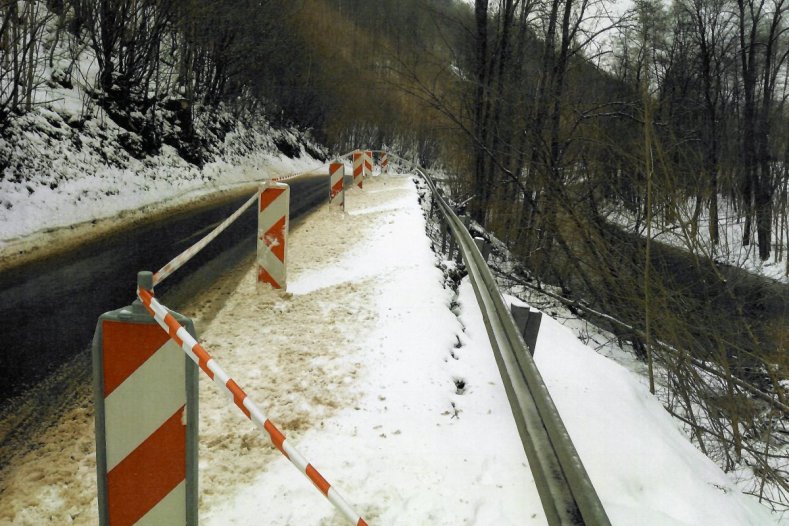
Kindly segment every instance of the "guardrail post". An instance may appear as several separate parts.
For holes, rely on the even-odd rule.
[[[384,174],[388,174],[389,172],[389,165],[388,156],[387,152],[382,152],[381,155],[380,161],[381,169],[381,173]]]
[[[476,244],[482,255],[483,258],[487,264],[487,262],[492,250],[492,245],[488,241],[483,238],[479,237],[475,237],[474,240]]]
[[[258,201],[259,205],[257,253],[258,271],[257,283],[269,283],[273,288],[286,289],[287,240],[289,225],[289,212],[290,190],[287,184],[269,182],[260,187]]]
[[[329,167],[330,181],[330,195],[329,197],[330,203],[337,203],[344,211],[344,201],[345,197],[344,186],[344,180],[345,168],[342,162],[337,161],[330,163]]]
[[[359,188],[363,188],[364,170],[364,154],[358,150],[352,153],[353,167],[353,184],[357,185]]]
[[[366,178],[372,176],[373,162],[373,152],[369,150],[364,151],[364,177]]]
[[[540,311],[526,307],[511,304],[510,309],[517,328],[521,333],[532,357],[535,351],[536,342],[541,322],[542,313]]]
[[[98,321],[92,346],[99,522],[100,526],[115,526],[140,523],[182,526],[197,526],[198,473],[197,467],[198,407],[197,368],[161,328],[137,299],[132,305],[102,314]],[[182,324],[191,335],[196,335],[192,320],[170,310],[171,315]],[[139,272],[138,285],[152,290],[153,278],[151,272]]]

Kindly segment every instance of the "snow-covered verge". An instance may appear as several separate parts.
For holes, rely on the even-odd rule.
[[[742,244],[745,223],[726,196],[720,196],[718,202],[719,240],[718,244],[712,243],[709,229],[710,225],[709,212],[706,208],[699,214],[697,231],[694,236],[691,225],[694,203],[690,200],[676,207],[677,219],[667,224],[662,217],[656,217],[652,223],[652,239],[699,255],[709,257],[717,262],[727,264],[789,285],[789,240],[786,233],[781,233],[786,227],[779,229],[773,228],[772,235],[773,240],[770,258],[764,261],[760,259],[758,246],[755,240],[748,246]],[[608,219],[621,227],[646,238],[647,228],[643,221],[637,223],[634,214],[618,206],[612,206]],[[780,215],[781,210],[775,209],[775,213]]]
[[[450,287],[430,246],[414,183],[407,177],[369,179],[363,191],[349,190],[347,214],[325,206],[294,230],[290,238],[288,293],[256,288],[253,269],[246,265],[232,272],[183,310],[195,319],[205,346],[288,437],[372,524],[438,525],[545,524],[544,518],[470,284],[464,279],[457,291]],[[727,476],[693,448],[636,376],[581,343],[569,330],[545,316],[537,344],[536,361],[614,525],[764,525],[780,523],[752,498],[742,495]],[[202,524],[340,525],[345,523],[307,479],[300,475],[207,379],[200,379],[200,504]],[[83,403],[51,427],[39,448],[15,459],[0,481],[0,523],[24,525],[57,524],[96,524],[94,458],[90,403]]]

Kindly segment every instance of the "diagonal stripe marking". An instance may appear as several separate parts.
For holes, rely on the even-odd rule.
[[[186,484],[183,480],[173,490],[138,521],[135,524],[135,526],[180,526],[186,524]]]
[[[114,526],[132,526],[174,489],[186,476],[185,449],[185,427],[182,423],[183,408],[174,414],[144,442],[111,471],[107,474],[107,486],[109,506],[109,522]]]
[[[273,226],[269,228],[261,238],[265,244],[269,249],[279,260],[284,262],[285,258],[285,236],[286,216],[282,216]]]
[[[107,469],[111,470],[135,449],[165,421],[175,412],[185,404],[185,359],[179,347],[171,339],[105,399],[105,422]],[[150,325],[162,331],[158,325]]]
[[[258,282],[262,282],[270,284],[274,288],[280,289],[282,287],[269,273],[265,268],[261,267],[260,266],[258,274]]]
[[[105,320],[102,325],[103,339],[104,398],[108,396],[136,370],[168,341],[168,335],[161,330],[157,324],[143,324],[111,321]]]
[[[286,191],[286,188],[280,188],[270,187],[264,189],[261,193],[259,207],[259,212],[261,212],[265,209],[275,200],[283,193]]]

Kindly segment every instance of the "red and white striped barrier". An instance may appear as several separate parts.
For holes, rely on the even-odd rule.
[[[364,151],[364,177],[366,178],[372,176],[373,162],[373,152],[369,150]]]
[[[364,160],[365,154],[360,151],[356,151],[352,153],[353,165],[353,181],[359,188],[363,188],[364,170]]]
[[[245,211],[257,200],[258,197],[256,193],[236,211],[213,230],[199,241],[166,264],[158,271],[153,276],[153,285],[156,286],[181,267],[187,262],[235,221]]]
[[[287,184],[270,182],[260,188],[259,199],[258,241],[257,242],[258,282],[267,283],[278,289],[286,289],[287,238],[289,225],[289,213],[290,189]]]
[[[329,167],[330,181],[330,203],[336,203],[344,209],[344,178],[345,168],[343,162],[332,162]]]
[[[367,525],[364,519],[354,511],[341,495],[301,454],[286,438],[275,425],[260,410],[235,381],[231,379],[214,359],[208,353],[153,296],[152,292],[138,287],[137,293],[144,306],[168,335],[205,374],[224,392],[229,396],[244,415],[260,428],[268,433],[272,444],[303,473],[304,473],[322,494],[353,524],[360,526]]]
[[[135,524],[164,524],[182,526],[197,526],[197,368],[187,360],[139,304],[103,314],[99,319],[93,352],[98,480],[99,523],[103,526],[129,526]],[[192,324],[187,318],[182,318],[184,323]]]
[[[389,168],[388,154],[385,151],[381,153],[380,159],[381,173],[386,174],[388,174]]]

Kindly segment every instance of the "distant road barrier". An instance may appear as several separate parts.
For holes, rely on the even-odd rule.
[[[272,182],[262,186],[258,193],[258,220],[257,261],[258,265],[257,282],[266,283],[277,289],[286,289],[287,262],[287,242],[289,223],[290,188],[287,184]]]
[[[330,183],[330,193],[329,197],[330,203],[337,203],[344,211],[345,203],[344,181],[345,169],[344,163],[338,161],[330,163],[329,167]]]
[[[373,152],[370,150],[364,150],[363,170],[364,178],[372,177],[373,163]]]
[[[353,184],[359,187],[359,188],[363,188],[364,170],[364,159],[365,155],[360,151],[356,151],[352,153],[353,180]]]

